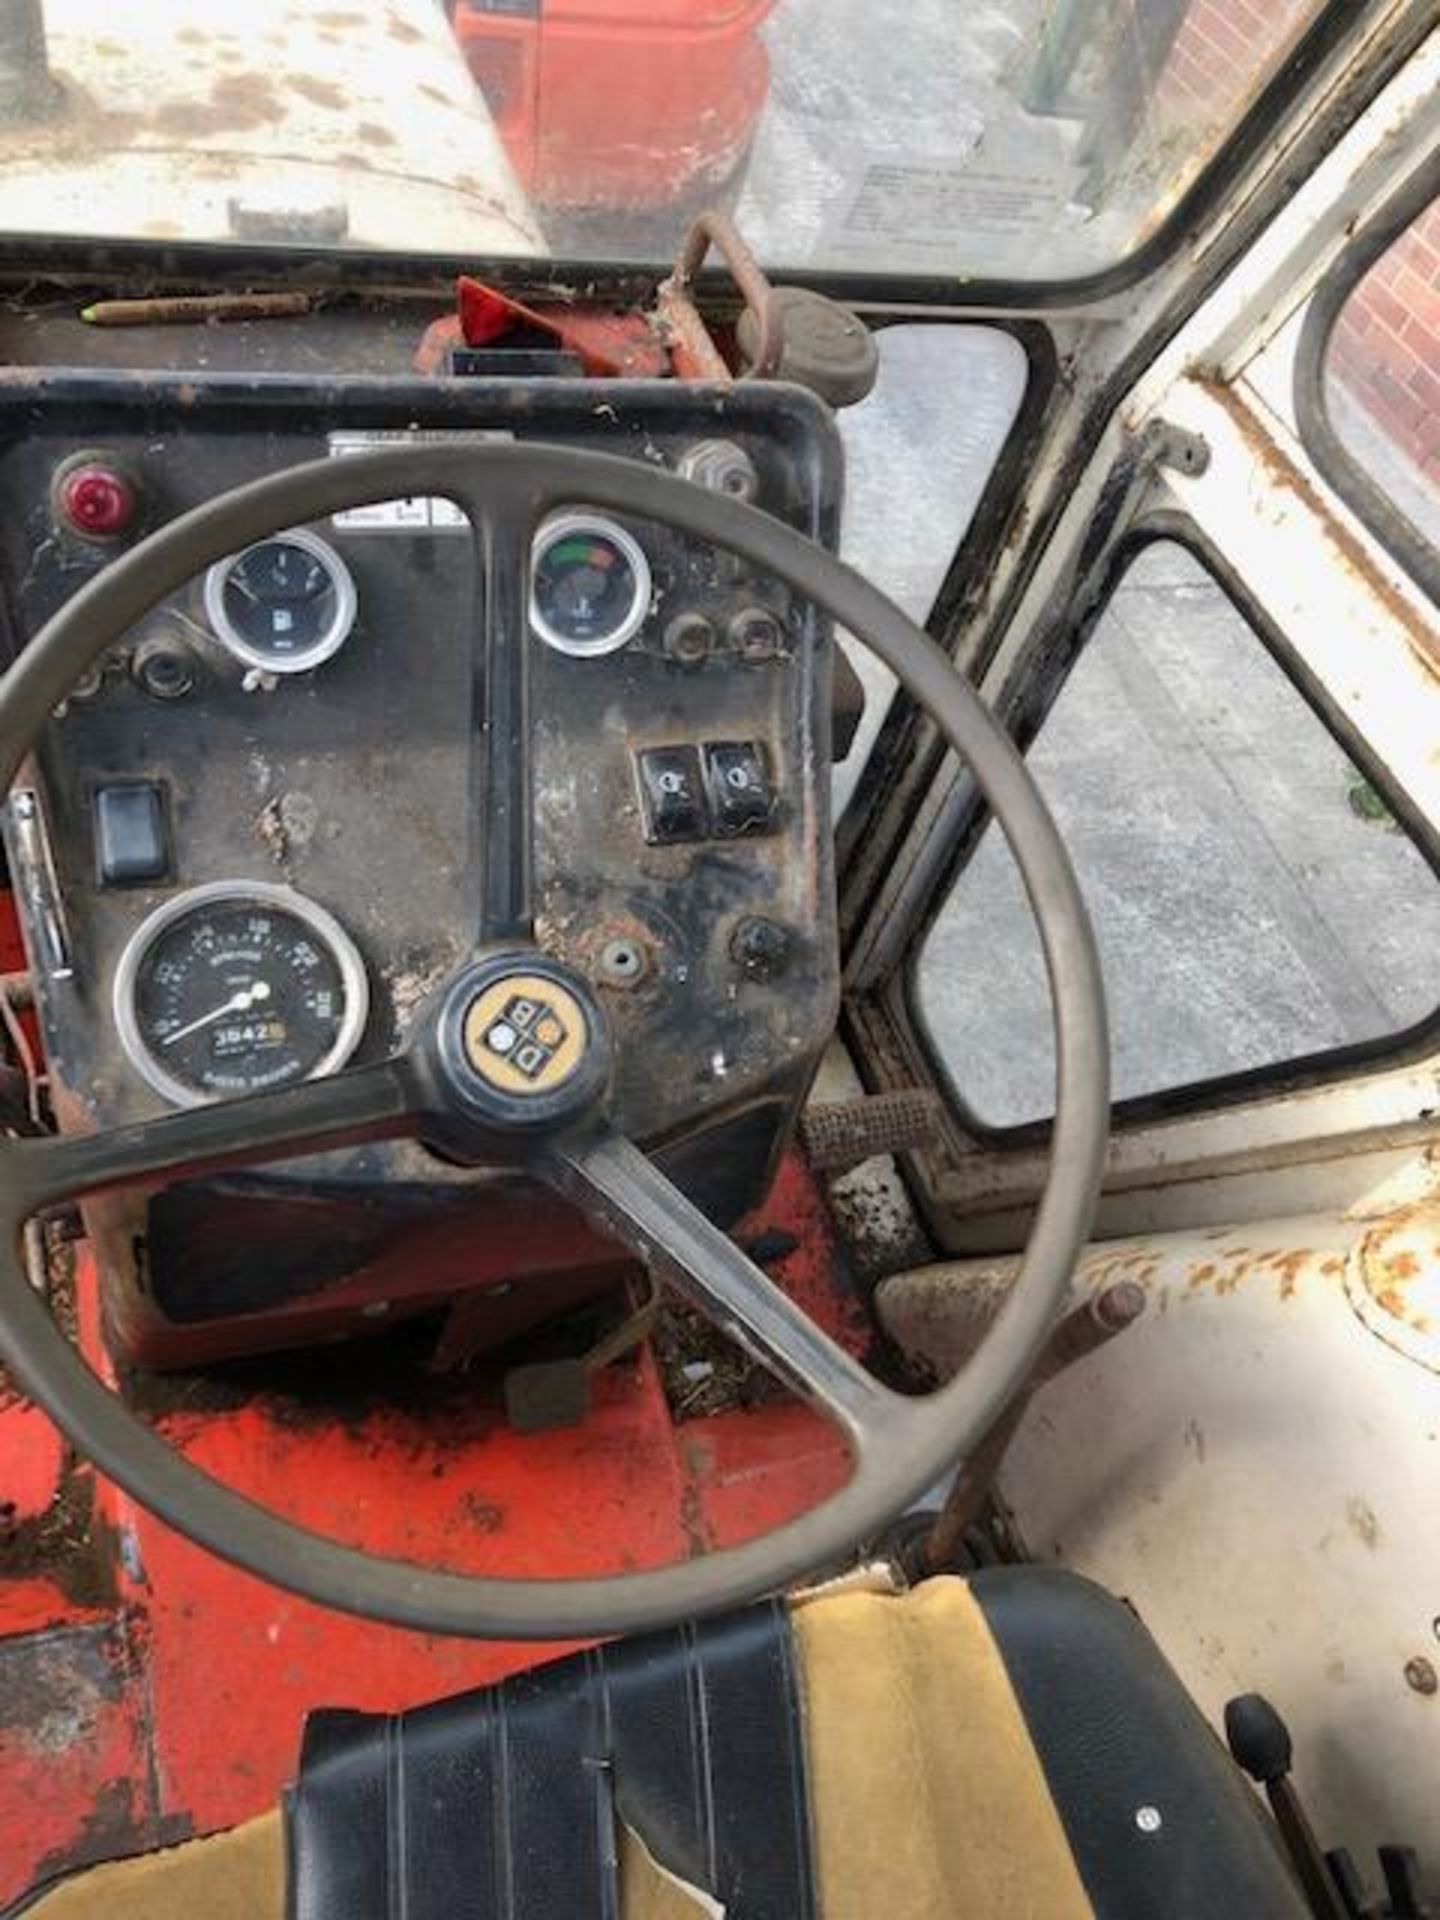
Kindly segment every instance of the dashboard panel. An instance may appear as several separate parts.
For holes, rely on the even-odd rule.
[[[392,1053],[473,940],[485,822],[476,803],[481,579],[466,520],[446,501],[408,500],[342,514],[230,557],[141,620],[58,712],[9,808],[5,841],[25,925],[58,1120],[68,1129],[103,1127]],[[828,803],[834,649],[826,627],[777,582],[662,527],[588,512],[581,506],[543,525],[536,540],[530,625],[538,943],[593,982],[616,1040],[611,1112],[718,1221],[732,1222],[761,1197],[832,1026],[839,997]],[[833,546],[842,484],[838,442],[827,410],[798,389],[482,379],[432,382],[78,373],[28,376],[0,390],[0,588],[12,651],[115,553],[175,515],[261,473],[418,435],[541,440],[656,462],[757,504]],[[577,1226],[543,1287],[511,1288],[475,1256],[476,1227],[518,1203],[513,1173],[478,1181],[413,1145],[394,1144],[87,1204],[87,1221],[112,1272],[111,1321],[126,1352],[162,1364],[334,1332],[478,1289],[495,1307],[470,1313],[480,1344],[562,1305],[597,1252]],[[389,1252],[419,1219],[442,1229],[443,1249],[396,1300]],[[544,1038],[516,1031],[517,1062]]]

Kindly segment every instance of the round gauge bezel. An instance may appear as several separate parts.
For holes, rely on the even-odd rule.
[[[267,673],[290,675],[309,671],[336,655],[353,630],[358,609],[358,592],[348,565],[332,544],[307,529],[301,528],[270,535],[213,564],[206,573],[203,594],[206,617],[217,639],[240,663]],[[330,623],[322,634],[307,647],[279,659],[251,643],[234,624],[225,605],[225,589],[232,569],[250,554],[273,544],[293,545],[308,553],[328,569],[337,599]]]
[[[141,966],[160,935],[198,908],[238,902],[253,902],[287,912],[325,942],[338,966],[345,1002],[335,1040],[323,1058],[303,1079],[284,1083],[296,1085],[332,1074],[351,1058],[365,1029],[370,1003],[370,986],[365,964],[354,940],[332,913],[293,888],[267,881],[231,880],[195,886],[162,903],[144,919],[126,943],[116,969],[112,993],[115,1023],[126,1057],[150,1088],[178,1107],[197,1107],[248,1096],[213,1093],[191,1086],[168,1072],[155,1057],[144,1035],[135,998]]]
[[[597,658],[622,649],[638,633],[649,613],[654,586],[649,559],[639,541],[621,525],[606,516],[580,511],[568,511],[548,517],[537,530],[532,544],[529,616],[532,629],[543,642],[560,653],[577,658]],[[562,633],[548,622],[539,609],[535,584],[541,562],[554,545],[578,533],[596,535],[613,543],[630,566],[634,585],[633,601],[620,625],[600,639],[577,640]]]

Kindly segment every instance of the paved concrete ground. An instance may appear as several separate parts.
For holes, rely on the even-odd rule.
[[[1425,1018],[1437,1003],[1434,956],[1440,936],[1440,883],[1390,820],[1366,816],[1367,793],[1347,759],[1218,588],[1182,548],[1152,547],[1131,568],[1030,757],[1070,846],[1099,936],[1111,1005],[1117,1098],[1383,1037]],[[1053,1068],[1040,957],[1009,854],[989,833],[934,930],[919,967],[918,992],[938,1044],[976,1113],[997,1125],[1032,1119],[1053,1109]]]

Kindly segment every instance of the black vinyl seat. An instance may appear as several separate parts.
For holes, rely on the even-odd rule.
[[[392,1717],[331,1710],[311,1717],[289,1810],[289,1905],[295,1920],[610,1920],[629,1911],[618,1882],[616,1833],[636,1833],[663,1867],[721,1902],[728,1920],[829,1920],[837,1912],[919,1920],[940,1909],[900,1883],[926,1843],[916,1826],[929,1821],[942,1850],[964,1835],[967,1895],[948,1910],[971,1920],[1092,1913],[1106,1920],[1235,1920],[1308,1911],[1257,1800],[1131,1610],[1085,1580],[1061,1570],[1013,1567],[929,1584],[904,1601],[865,1595],[840,1624],[850,1639],[822,1654],[810,1617],[849,1603],[822,1599],[795,1613],[779,1603],[578,1654],[489,1688]],[[898,1748],[862,1722],[836,1725],[820,1690],[876,1681],[883,1701],[896,1692],[882,1671],[904,1618],[907,1689]],[[990,1694],[958,1677],[947,1637],[971,1621],[1007,1697],[999,1720]],[[966,1800],[993,1792],[1000,1760],[1033,1773],[1037,1806],[967,1809]],[[938,1804],[927,1742],[969,1740]],[[922,1622],[897,1613],[940,1587],[957,1590],[948,1615],[930,1604]],[[873,1845],[856,1854],[857,1827],[868,1824]],[[894,1754],[914,1752],[914,1775]]]

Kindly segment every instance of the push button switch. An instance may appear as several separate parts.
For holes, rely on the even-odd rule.
[[[703,745],[706,784],[717,834],[728,837],[769,832],[775,816],[775,798],[768,772],[764,747],[759,743],[710,743]]]
[[[637,771],[645,819],[646,840],[656,844],[700,840],[709,836],[710,822],[698,752],[693,746],[680,745],[647,750],[637,757]]]
[[[170,865],[164,793],[153,783],[127,783],[99,788],[93,798],[97,868],[100,884],[112,886],[140,885],[166,878]]]

